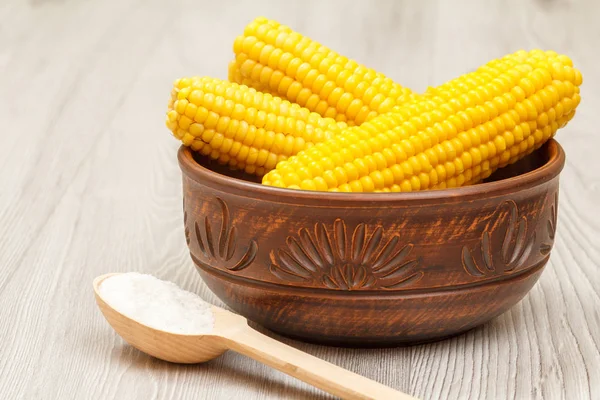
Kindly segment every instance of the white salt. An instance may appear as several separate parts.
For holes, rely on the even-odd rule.
[[[200,334],[207,334],[213,331],[214,319],[210,304],[204,301],[198,296],[182,289],[172,282],[163,281],[151,275],[132,272],[112,276],[104,280],[99,287],[99,292],[104,301],[120,313],[147,326],[172,333],[193,335]]]

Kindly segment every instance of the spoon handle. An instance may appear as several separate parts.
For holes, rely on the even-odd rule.
[[[247,326],[228,337],[230,349],[245,355],[332,394],[345,399],[364,399],[407,400],[415,398],[318,358],[266,336]]]

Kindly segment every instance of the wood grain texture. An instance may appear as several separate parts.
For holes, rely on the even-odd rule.
[[[567,152],[567,164],[561,176],[560,208],[555,246],[549,263],[538,284],[522,302],[487,325],[450,340],[417,347],[375,350],[355,350],[317,346],[283,340],[309,353],[420,398],[474,399],[478,398],[595,399],[600,392],[600,218],[600,165],[597,111],[600,106],[599,2],[593,0],[425,1],[228,1],[148,1],[2,0],[0,8],[0,321],[0,397],[8,399],[107,398],[282,399],[329,398],[320,391],[232,352],[205,365],[179,366],[154,360],[129,347],[108,326],[96,308],[90,282],[95,276],[112,271],[143,271],[174,281],[217,305],[222,305],[198,278],[186,249],[181,212],[181,178],[175,154],[178,145],[163,124],[172,79],[184,75],[199,74],[225,78],[233,39],[248,21],[260,14],[275,18],[418,91],[470,70],[489,59],[520,48],[545,47],[569,54],[583,73],[582,102],[576,119],[557,137]]]

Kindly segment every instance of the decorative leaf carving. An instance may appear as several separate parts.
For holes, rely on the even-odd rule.
[[[462,259],[463,265],[466,271],[471,275],[476,277],[480,277],[485,275],[483,271],[479,269],[478,265],[477,265],[471,252],[466,245],[462,250]]]
[[[255,240],[251,241],[240,257],[234,258],[236,252],[237,234],[236,228],[232,226],[231,222],[229,209],[226,203],[220,198],[216,198],[220,207],[221,223],[218,231],[213,231],[209,217],[205,216],[202,223],[195,222],[194,224],[196,239],[200,252],[203,258],[202,263],[208,266],[216,263],[223,266],[230,271],[240,271],[250,266],[256,257],[258,249],[258,246]]]
[[[423,277],[423,271],[416,271],[419,262],[409,257],[413,248],[412,244],[400,245],[400,237],[394,234],[385,244],[383,240],[384,232],[382,226],[376,226],[371,233],[364,223],[359,224],[350,232],[342,219],[336,219],[330,229],[324,224],[316,223],[312,232],[305,228],[301,229],[296,236],[289,236],[286,241],[286,247],[271,251],[271,273],[282,281],[293,282],[306,282],[318,286],[339,290],[359,290],[380,288],[387,289],[397,289],[415,283]]]
[[[546,223],[546,229],[548,240],[543,242],[540,246],[540,253],[543,255],[548,255],[550,252],[553,246],[557,224],[558,191],[556,191],[553,196],[553,200],[547,222]]]
[[[502,203],[494,212],[498,216],[493,230],[484,230],[477,250],[464,245],[461,256],[463,267],[467,273],[475,277],[479,277],[491,275],[498,273],[509,273],[521,266],[530,254],[535,240],[535,232],[529,234],[528,222],[526,216],[519,216],[518,207],[514,201],[509,200]],[[501,230],[502,226],[506,226],[499,255],[494,251],[492,237],[496,235],[496,231]],[[477,262],[474,252],[480,254],[480,261],[482,266]],[[508,208],[507,212],[503,212],[505,208]]]
[[[187,223],[188,217],[187,210],[186,212],[185,205],[185,199],[183,200],[184,222],[184,229],[186,242],[189,247],[191,241],[190,236],[190,231]]]

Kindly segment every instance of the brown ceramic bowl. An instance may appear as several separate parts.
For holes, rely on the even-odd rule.
[[[191,255],[203,279],[214,293],[235,311],[280,334],[308,341],[347,346],[388,346],[425,342],[464,332],[501,314],[521,300],[538,279],[548,259],[553,243],[556,226],[559,174],[566,158],[559,143],[552,140],[518,163],[499,171],[485,183],[461,188],[410,193],[357,194],[298,191],[268,187],[243,179],[247,178],[197,157],[183,146],[178,153],[183,179],[185,233]]]

